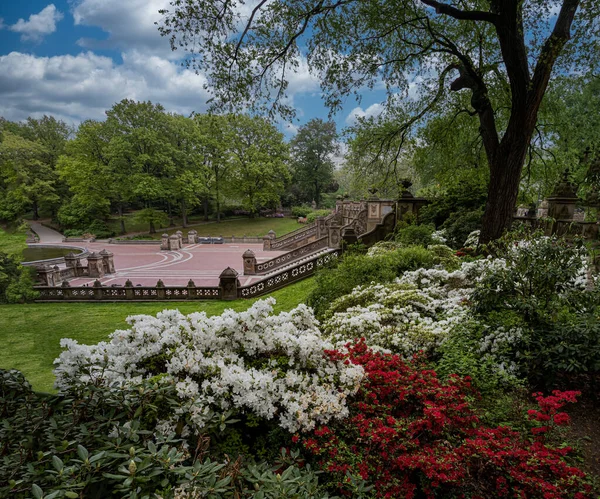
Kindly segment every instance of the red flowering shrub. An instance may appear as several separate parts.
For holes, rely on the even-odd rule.
[[[504,427],[484,428],[470,405],[469,398],[477,395],[467,378],[452,377],[446,382],[439,380],[435,372],[427,369],[418,358],[408,363],[395,355],[374,352],[362,341],[350,347],[348,355],[337,351],[326,352],[331,358],[362,365],[366,375],[359,393],[350,403],[351,416],[336,427],[321,426],[300,440],[304,448],[317,457],[321,468],[330,473],[341,494],[351,496],[353,492],[352,476],[361,478],[373,485],[378,497],[400,498],[425,497],[465,497],[486,499],[491,497],[542,498],[546,499],[572,497],[578,499],[591,497],[591,489],[586,485],[584,472],[567,465],[563,458],[571,449],[557,449],[546,446],[543,440],[545,432],[555,425],[567,424],[569,417],[557,411],[568,401],[574,401],[578,392],[554,392],[550,398],[536,394],[540,410],[530,412],[530,418],[543,423],[532,440],[525,440],[516,432]]]

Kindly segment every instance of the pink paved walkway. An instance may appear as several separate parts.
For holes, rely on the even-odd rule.
[[[124,284],[128,278],[134,285],[153,286],[160,278],[165,285],[186,285],[191,278],[197,286],[218,286],[218,276],[227,267],[231,267],[238,271],[241,286],[258,280],[263,277],[243,276],[243,266],[242,255],[247,248],[253,250],[259,262],[273,258],[285,252],[263,251],[261,244],[229,244],[207,245],[198,244],[186,245],[179,251],[160,251],[160,245],[129,245],[109,244],[105,242],[93,243],[70,243],[70,245],[85,246],[90,252],[105,249],[113,253],[116,272],[99,280],[105,285]],[[69,281],[72,286],[92,285],[96,278],[79,278]]]

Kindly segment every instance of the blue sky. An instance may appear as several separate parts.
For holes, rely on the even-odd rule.
[[[159,19],[158,9],[168,6],[168,0],[55,0],[51,3],[46,0],[0,2],[0,115],[10,120],[23,120],[29,116],[40,117],[47,113],[74,125],[87,118],[103,119],[105,110],[122,99],[149,100],[163,104],[167,110],[184,114],[205,111],[208,94],[203,88],[204,77],[180,67],[166,40],[160,37],[153,23]],[[318,80],[304,67],[291,79],[289,93],[298,111],[298,121],[291,124],[279,123],[280,128],[290,137],[301,124],[314,117],[327,118],[327,110],[321,102]],[[382,92],[373,92],[364,96],[360,107],[353,99],[334,118],[340,130],[351,122],[353,116],[375,113],[380,109],[377,102],[383,99]]]

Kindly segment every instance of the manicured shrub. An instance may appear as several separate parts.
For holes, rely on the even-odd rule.
[[[435,230],[435,226],[427,224],[421,225],[408,225],[396,231],[395,236],[395,240],[406,246],[410,246],[411,245],[427,247],[434,242],[433,238],[433,234]]]
[[[529,418],[535,422],[529,439],[506,427],[485,427],[471,406],[470,399],[478,394],[471,388],[469,379],[452,376],[444,383],[417,358],[405,363],[399,356],[371,351],[363,341],[349,347],[347,352],[335,351],[328,352],[332,359],[354,363],[364,368],[366,376],[357,395],[351,400],[350,417],[340,424],[322,425],[306,436],[298,435],[295,439],[316,458],[319,466],[329,474],[332,487],[347,497],[357,494],[351,477],[361,479],[373,486],[375,497],[444,497],[485,498],[501,497],[556,498],[592,498],[592,491],[583,472],[564,461],[571,448],[556,448],[545,442],[553,427],[568,424],[568,415],[559,411],[566,402],[575,402],[575,392],[555,392],[549,398],[536,393],[539,409],[529,411]]]
[[[127,385],[139,379],[160,375],[173,382],[180,399],[180,406],[173,414],[165,415],[164,426],[174,432],[181,414],[188,414],[190,422],[195,428],[201,429],[215,412],[231,411],[235,415],[250,414],[258,420],[272,421],[285,430],[311,429],[316,424],[347,415],[345,399],[357,390],[362,376],[361,367],[331,362],[323,356],[323,350],[333,346],[323,337],[310,310],[304,305],[278,315],[272,315],[274,298],[255,302],[247,311],[237,313],[229,309],[219,316],[207,317],[205,313],[196,313],[185,316],[175,310],[165,311],[154,317],[141,315],[128,318],[131,329],[114,331],[110,341],[87,346],[65,338],[60,343],[66,349],[56,362],[57,387],[66,391],[81,383],[89,383],[99,386]]]
[[[15,498],[78,498],[102,499],[109,497],[137,498],[148,497],[176,498],[271,497],[304,497],[327,498],[310,466],[298,467],[298,455],[282,452],[274,462],[254,462],[251,455],[240,455],[238,448],[226,458],[215,457],[215,447],[227,437],[234,422],[227,412],[213,413],[200,432],[189,432],[189,414],[180,414],[176,427],[167,427],[160,421],[179,410],[181,402],[174,382],[164,377],[157,377],[122,386],[100,386],[90,383],[80,383],[60,395],[35,394],[21,373],[14,371],[0,371],[0,438],[3,458],[0,462],[0,496]]]
[[[317,317],[322,317],[332,302],[337,298],[351,292],[356,286],[370,284],[371,282],[380,283],[390,282],[405,271],[431,267],[434,263],[434,258],[432,254],[422,247],[410,247],[371,256],[358,253],[346,254],[341,262],[335,267],[328,267],[315,275],[316,284],[315,289],[308,298],[308,304],[314,308]]]
[[[311,207],[307,206],[293,206],[291,210],[293,218],[294,217],[300,217],[304,218],[308,216],[308,214],[312,212],[313,211]]]

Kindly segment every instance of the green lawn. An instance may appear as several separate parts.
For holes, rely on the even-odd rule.
[[[199,236],[222,236],[226,237],[239,236],[261,237],[267,234],[270,230],[274,230],[278,236],[288,233],[301,227],[298,223],[296,219],[288,218],[268,218],[260,217],[255,219],[245,218],[226,220],[219,223],[213,221],[192,223],[186,229],[176,228],[157,228],[157,233],[151,236],[157,239],[165,232],[170,235],[180,230],[186,235],[188,231],[193,229],[197,231]],[[143,232],[147,233],[149,227],[132,225],[127,224],[127,228],[129,232]],[[118,228],[112,221],[109,225],[118,233]]]
[[[155,314],[161,310],[178,308],[182,313],[188,314],[197,311],[204,311],[211,315],[219,314],[228,307],[238,311],[247,309],[255,300],[238,300],[234,301],[218,301],[159,303],[48,303],[17,305],[0,305],[0,369],[20,369],[37,391],[52,391],[54,382],[53,361],[61,352],[60,339],[66,337],[75,339],[81,343],[92,344],[107,339],[108,335],[116,329],[128,328],[125,319],[128,315],[145,314]],[[272,296],[277,300],[276,311],[286,311],[305,301],[314,286],[314,280],[311,278],[274,292]]]

